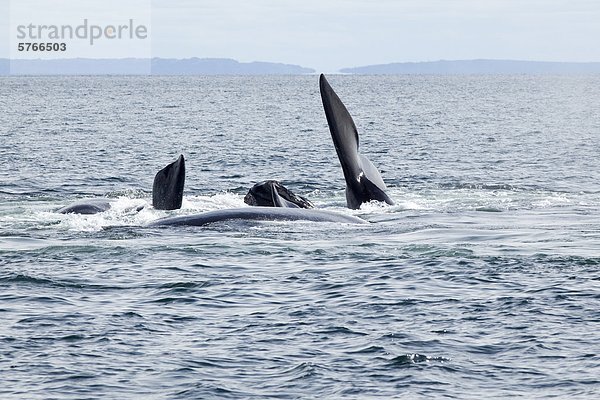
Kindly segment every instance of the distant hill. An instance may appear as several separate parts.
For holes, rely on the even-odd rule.
[[[146,59],[95,59],[73,58],[75,59],[33,60],[27,60],[23,59],[17,60],[0,59],[0,75],[8,75],[11,71],[11,63],[13,73],[21,75],[137,75],[141,74],[164,75],[263,75],[302,74],[315,73],[313,69],[301,67],[297,65],[263,62],[242,63],[232,59],[201,58],[179,59],[170,59],[154,58],[150,60]]]
[[[460,60],[450,61],[444,60],[429,62],[411,62],[374,65],[341,69],[339,72],[353,74],[475,74],[569,74],[592,73],[600,73],[600,62],[579,63],[569,62],[550,62],[507,60]]]
[[[16,60],[0,59],[0,75],[8,75],[12,72],[21,75],[196,75],[297,75],[314,73],[315,70],[297,65],[266,62],[250,62],[246,63],[224,58],[205,58],[171,59],[163,58],[141,59],[130,58],[122,59],[96,59],[74,58],[75,59],[33,60]],[[428,62],[411,62],[374,65],[340,69],[340,72],[351,74],[433,74],[437,75],[468,74],[577,74],[600,73],[600,62],[577,63],[571,62],[554,62],[503,60],[481,60],[444,60]]]
[[[227,74],[236,75],[289,74],[304,74],[315,73],[314,69],[302,67],[297,65],[265,62],[256,62],[242,63],[232,59],[208,58],[172,59],[153,58],[151,62],[152,75],[210,75]]]

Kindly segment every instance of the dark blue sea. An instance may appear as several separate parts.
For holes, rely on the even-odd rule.
[[[231,399],[510,398],[600,399],[600,76],[329,76],[329,80],[353,116],[360,134],[361,151],[380,169],[396,206],[369,203],[354,212],[345,207],[345,184],[321,104],[317,76],[244,77],[0,77],[0,399]],[[355,215],[370,221],[367,225],[303,222],[223,222],[204,227],[147,227],[160,217],[242,206],[247,188],[264,179],[276,179],[324,209]],[[149,204],[154,174],[182,153],[186,158],[187,179],[182,210],[168,212],[136,207]],[[106,213],[86,216],[58,214],[55,210],[80,198],[114,197],[114,206]]]

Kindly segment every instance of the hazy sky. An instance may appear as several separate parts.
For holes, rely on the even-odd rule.
[[[600,61],[600,0],[330,0],[152,0],[152,55],[160,57],[226,57],[246,61],[258,60],[291,63],[312,67],[320,71],[331,72],[343,67],[392,62],[484,58],[560,61]],[[49,0],[47,4],[55,4],[58,0]]]

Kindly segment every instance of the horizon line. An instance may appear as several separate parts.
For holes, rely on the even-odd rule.
[[[600,73],[600,61],[558,61],[480,58],[470,59],[444,59],[424,61],[404,61],[337,68],[336,70],[319,70],[301,65],[269,61],[240,61],[233,58],[201,57],[194,56],[186,58],[149,57],[145,58],[136,57],[106,58],[75,57],[71,58],[0,58],[0,76],[18,75],[62,75],[66,76],[81,75],[313,75],[321,72],[329,74],[380,75],[408,74],[415,75],[432,74],[436,75],[445,74],[545,74]],[[62,64],[64,71],[56,71]]]

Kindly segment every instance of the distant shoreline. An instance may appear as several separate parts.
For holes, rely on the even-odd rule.
[[[178,59],[166,59],[162,58],[142,59],[131,58],[117,59],[101,59],[76,58],[72,59],[18,59],[14,60],[0,59],[0,75],[77,75],[182,75],[288,75],[298,75],[316,73],[314,69],[302,67],[298,65],[267,62],[241,62],[231,59],[200,58]]]
[[[342,68],[339,72],[353,74],[385,75],[396,74],[423,74],[446,75],[485,74],[493,75],[498,74],[575,74],[600,73],[600,62],[558,62],[536,61],[506,60],[495,60],[479,59],[477,60],[446,60],[423,62],[416,62],[394,63],[348,68]]]
[[[158,58],[146,59],[125,58],[121,59],[89,59],[83,58],[46,60],[42,59],[11,59],[0,59],[0,76],[115,76],[138,75],[169,76],[256,75],[310,75],[318,72],[314,69],[298,65],[269,62],[239,62],[233,59],[215,58],[199,58],[177,59]],[[560,62],[481,59],[477,60],[449,60],[395,63],[343,68],[330,74],[373,75],[496,75],[519,74],[593,74],[600,73],[600,62]]]

